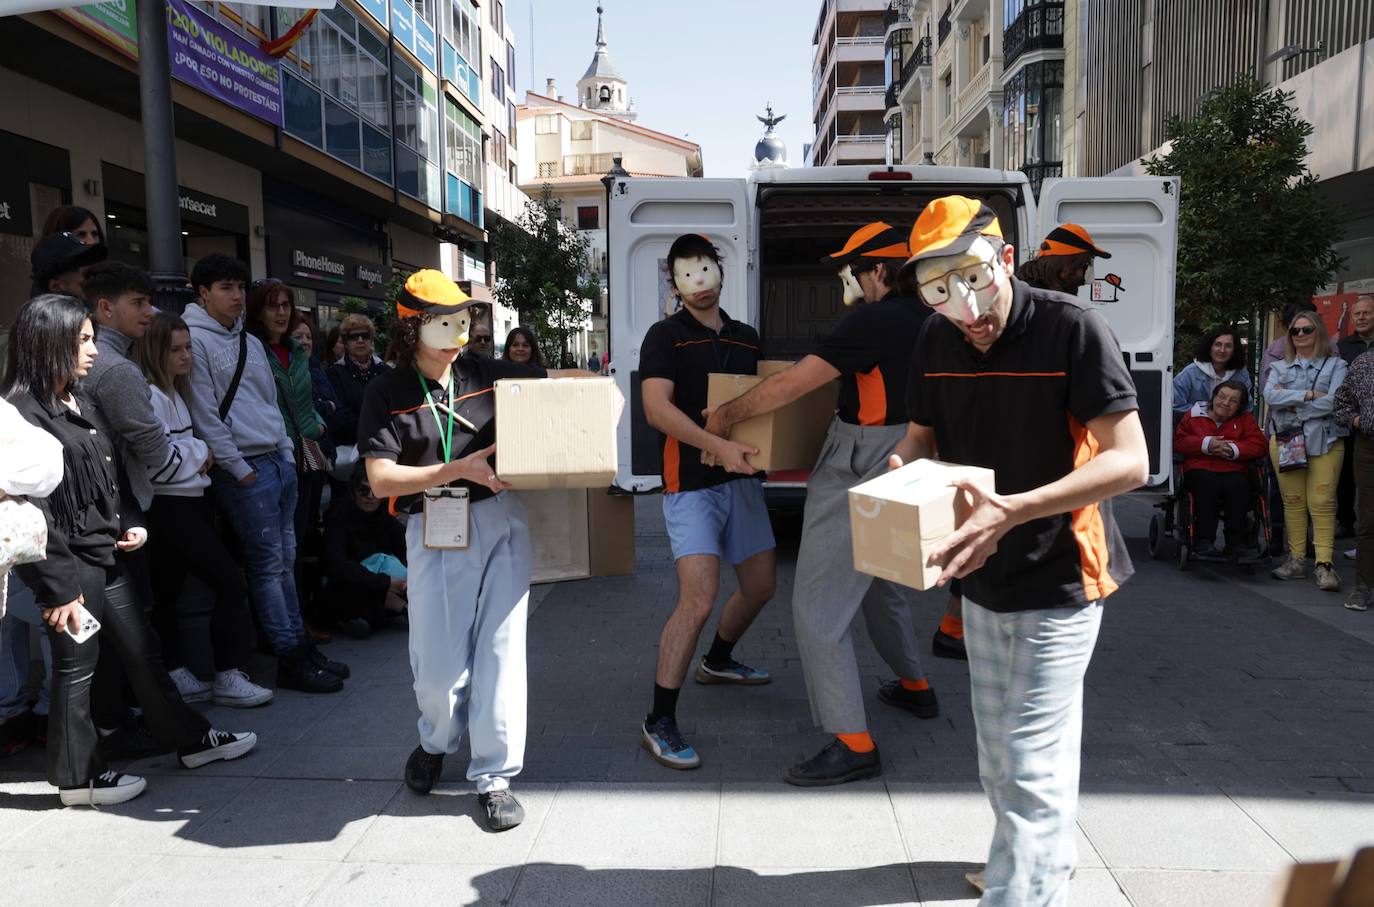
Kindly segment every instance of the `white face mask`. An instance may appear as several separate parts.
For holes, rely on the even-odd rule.
[[[1094,268],[1092,263],[1089,263],[1084,272],[1083,281],[1084,285],[1090,288],[1094,279]]]
[[[460,349],[468,343],[468,331],[471,319],[467,309],[454,313],[428,316],[423,322],[419,331],[419,339],[425,346],[435,349]]]
[[[866,297],[862,288],[849,265],[847,265],[839,271],[839,276],[843,289],[843,305],[850,306],[864,301]]]
[[[718,264],[711,258],[704,256],[677,259],[674,263],[673,271],[675,287],[682,296],[695,296],[706,291],[717,290],[722,286],[722,273]]]
[[[1002,260],[989,241],[980,236],[970,247],[965,257],[974,256],[983,259],[983,263],[973,262],[937,275],[935,285],[927,291],[925,281],[920,281],[922,298],[929,305],[933,304],[946,318],[966,326],[971,326],[992,309],[996,302],[1005,270]],[[926,297],[929,291],[936,296],[936,301]]]

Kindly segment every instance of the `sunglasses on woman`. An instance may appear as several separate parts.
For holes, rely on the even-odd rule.
[[[1301,335],[1309,335],[1315,333],[1316,329],[1313,325],[1302,325],[1300,326],[1294,326],[1289,329],[1289,335],[1293,337]]]
[[[350,332],[341,335],[342,339],[349,342],[369,340],[372,338],[372,334],[368,332]]]

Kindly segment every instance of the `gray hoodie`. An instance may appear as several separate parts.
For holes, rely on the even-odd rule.
[[[225,470],[237,481],[254,471],[245,459],[279,450],[290,460],[293,456],[293,447],[284,425],[276,399],[277,393],[266,349],[258,338],[247,334],[247,356],[243,375],[231,408],[222,422],[218,411],[236,370],[243,322],[241,318],[232,328],[223,327],[199,303],[191,303],[182,315],[191,330],[193,356],[191,410],[196,435],[206,441],[214,456],[216,466]]]
[[[151,504],[153,491],[147,478],[148,472],[163,468],[171,457],[172,450],[160,423],[153,411],[148,384],[139,367],[128,358],[132,340],[111,327],[101,325],[97,330],[98,355],[81,385],[82,396],[92,403],[91,418],[98,428],[105,430],[116,443],[122,460],[121,468],[140,507],[146,511]]]

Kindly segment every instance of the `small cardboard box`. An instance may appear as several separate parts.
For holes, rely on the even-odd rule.
[[[838,397],[838,381],[831,381],[787,405],[769,413],[756,416],[734,425],[729,439],[758,448],[759,454],[746,458],[750,465],[765,471],[812,469],[834,416]],[[791,361],[759,361],[757,375],[711,373],[708,380],[708,406],[716,407],[745,393],[767,377],[791,366]]]
[[[558,378],[554,379],[505,379],[495,382],[495,406],[497,431],[496,472],[499,478],[516,489],[577,488],[606,487],[614,480],[618,467],[615,431],[617,394],[613,378]]]
[[[990,492],[995,491],[993,470],[921,459],[857,485],[849,493],[855,570],[920,590],[932,588],[942,570],[924,565],[932,548],[962,524],[972,507],[971,495],[950,486],[952,480],[968,477]]]

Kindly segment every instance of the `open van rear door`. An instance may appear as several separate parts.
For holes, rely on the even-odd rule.
[[[1062,222],[1083,225],[1097,246],[1113,257],[1094,261],[1094,278],[1078,295],[1103,313],[1118,339],[1137,387],[1141,418],[1149,449],[1150,485],[1168,482],[1171,472],[1173,425],[1171,399],[1179,181],[1177,177],[1094,177],[1045,180],[1039,199],[1040,238]]]
[[[609,352],[612,374],[629,404],[627,418],[622,418],[617,435],[619,463],[616,485],[625,491],[646,492],[661,486],[662,436],[645,421],[640,391],[639,348],[649,327],[674,312],[671,284],[665,270],[667,252],[675,239],[686,232],[706,235],[720,250],[723,261],[722,309],[738,320],[757,325],[757,291],[753,281],[753,241],[745,179],[683,179],[620,177],[612,186],[609,215]]]

